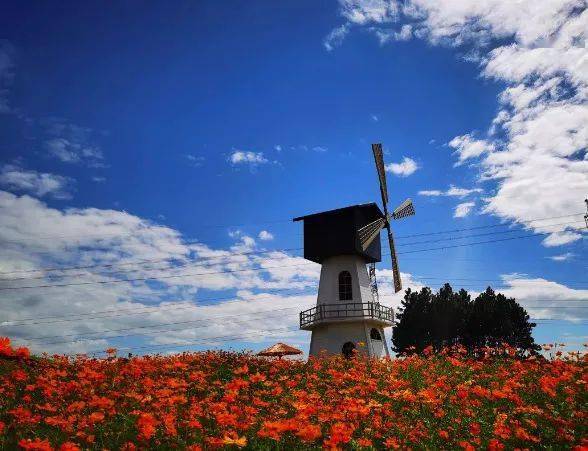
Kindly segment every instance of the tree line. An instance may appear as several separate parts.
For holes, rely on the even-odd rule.
[[[540,348],[534,341],[531,330],[537,325],[531,322],[528,313],[515,300],[496,293],[489,287],[472,300],[470,295],[464,288],[455,293],[449,284],[445,284],[436,294],[428,286],[418,291],[407,289],[393,329],[393,350],[397,353],[419,353],[431,345],[436,352],[447,346],[461,345],[471,352],[483,347],[499,347],[505,343],[516,349],[521,353],[528,352],[536,353]]]

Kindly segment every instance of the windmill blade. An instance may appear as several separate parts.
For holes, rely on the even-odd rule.
[[[380,188],[384,210],[384,211],[387,216],[387,209],[388,197],[387,186],[383,156],[382,144],[376,143],[372,145],[372,150],[374,155],[375,163],[379,179],[380,184]]]
[[[384,218],[380,218],[376,220],[359,229],[358,228],[358,233],[361,245],[364,252],[368,248],[375,238],[379,236],[380,230],[385,226],[386,222]]]
[[[393,211],[392,216],[395,220],[401,219],[410,216],[415,215],[415,211],[414,206],[410,198],[405,201]]]
[[[395,248],[393,235],[389,224],[386,225],[388,234],[388,238],[390,250],[390,255],[392,264],[392,268],[394,283],[394,289],[396,293],[402,290],[402,283],[400,275],[397,256]]]

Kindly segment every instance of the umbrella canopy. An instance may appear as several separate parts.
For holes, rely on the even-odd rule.
[[[275,356],[280,357],[288,355],[297,355],[302,354],[302,351],[298,349],[283,343],[278,343],[269,347],[259,352],[257,355],[262,356]]]

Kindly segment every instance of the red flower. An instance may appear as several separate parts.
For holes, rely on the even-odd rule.
[[[19,448],[20,446],[23,450],[38,451],[52,451],[55,449],[51,445],[49,441],[45,439],[44,440],[37,438],[33,440],[29,439],[23,439],[18,442]]]
[[[142,413],[139,417],[137,421],[137,427],[139,434],[138,438],[144,440],[148,440],[154,435],[156,431],[156,427],[158,423],[152,414],[148,413]]]
[[[72,442],[65,442],[59,447],[59,451],[80,451],[80,449],[78,445]]]

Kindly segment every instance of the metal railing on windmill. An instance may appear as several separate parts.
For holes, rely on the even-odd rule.
[[[294,221],[304,221],[304,258],[322,265],[316,306],[300,313],[300,329],[312,331],[310,350],[310,356],[337,354],[351,355],[355,350],[374,357],[390,356],[385,337],[384,328],[392,326],[394,319],[393,309],[380,304],[375,273],[375,263],[381,261],[380,231],[386,229],[391,257],[394,289],[396,293],[402,290],[402,284],[390,221],[401,219],[416,214],[411,199],[404,200],[391,214],[388,210],[388,195],[382,145],[373,143],[372,148],[379,181],[383,212],[375,202],[350,206],[295,218]]]

